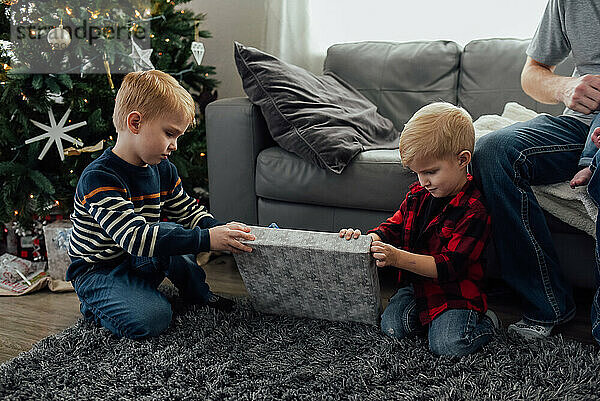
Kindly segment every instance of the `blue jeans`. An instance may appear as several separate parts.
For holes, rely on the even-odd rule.
[[[431,351],[439,355],[461,356],[473,353],[491,340],[495,331],[494,326],[490,319],[476,311],[461,309],[449,309],[439,315],[429,324],[428,335],[429,347]],[[381,328],[384,334],[396,338],[400,338],[425,333],[426,327],[419,322],[413,288],[410,284],[398,290],[383,313],[381,319]]]
[[[595,155],[600,151],[592,141],[591,139],[593,131],[598,127],[600,127],[600,112],[592,122],[590,126],[588,135],[585,144],[584,149],[580,157],[579,164],[580,167],[586,167],[590,166]]]
[[[600,112],[592,121],[586,143],[579,162],[579,167],[585,167],[590,166],[593,172],[592,178],[588,184],[588,193],[596,205],[600,206],[600,177],[596,173],[600,157],[600,151],[592,141],[591,138],[593,131],[600,126]],[[592,333],[593,337],[600,343],[600,265],[600,253],[598,239],[596,245],[596,266],[595,273],[597,289],[593,300],[591,311]],[[596,222],[596,237],[600,231],[600,213]]]
[[[592,335],[599,344],[600,342],[600,244],[598,240],[598,234],[600,231],[600,176],[598,172],[600,164],[600,152],[596,152],[592,160],[590,168],[592,169],[593,174],[587,187],[588,193],[598,208],[599,206],[599,211],[596,222],[596,248],[595,252],[596,260],[596,267],[595,271],[596,285],[597,288],[593,299],[591,311]],[[594,119],[594,123],[598,121],[598,117]]]
[[[569,180],[579,170],[578,161],[589,131],[587,125],[573,118],[564,116],[556,117],[543,115],[526,122],[518,123],[486,135],[477,141],[473,158],[474,176],[485,197],[492,220],[492,236],[500,266],[502,278],[519,293],[523,301],[524,318],[536,323],[555,324],[569,320],[575,312],[572,290],[560,268],[557,254],[542,210],[531,189],[531,185],[549,184]]]
[[[202,304],[206,302],[211,294],[205,280],[205,272],[196,262],[195,255],[155,257],[138,257],[129,255],[122,263],[115,267],[95,266],[75,278],[72,282],[81,303],[80,309],[84,318],[98,323],[120,337],[136,339],[152,336],[156,336],[168,328],[172,318],[172,310],[168,299],[156,289],[164,278],[168,277],[178,289],[181,296],[186,302]]]

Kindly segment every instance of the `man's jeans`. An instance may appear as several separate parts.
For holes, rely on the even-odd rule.
[[[593,132],[595,128],[600,127],[600,112],[593,120],[589,129],[589,133],[587,137],[584,149],[582,152],[579,162],[579,167],[586,167],[590,166],[595,155],[600,151],[592,141],[591,137]]]
[[[491,340],[495,330],[492,321],[479,312],[465,309],[449,309],[437,316],[429,325],[428,335],[429,347],[431,351],[439,355],[461,356],[473,353]],[[409,285],[400,289],[391,299],[381,318],[381,328],[384,334],[396,338],[400,338],[425,333],[426,327],[419,322],[413,287]]]
[[[593,174],[587,188],[589,194],[597,207],[599,207],[599,211],[596,222],[596,264],[595,275],[597,288],[593,300],[591,311],[592,334],[598,343],[600,343],[600,245],[598,239],[598,233],[600,233],[600,175],[599,171],[600,161],[600,152],[596,152],[592,160],[591,167]],[[599,121],[597,117],[594,121],[595,122]]]
[[[183,256],[147,257],[128,256],[122,263],[115,267],[94,267],[76,277],[72,282],[81,303],[81,312],[85,318],[96,322],[118,336],[136,339],[157,335],[166,330],[171,321],[172,311],[169,300],[156,289],[166,275],[178,289],[181,296],[189,303],[202,304],[206,302],[211,294],[205,280],[205,272],[196,262],[195,255],[181,255]]]
[[[551,324],[564,322],[573,317],[575,310],[571,287],[563,275],[547,224],[540,206],[531,189],[531,185],[549,184],[570,180],[579,169],[578,161],[589,130],[588,126],[574,118],[562,116],[558,117],[543,115],[526,122],[516,124],[488,134],[477,140],[473,160],[474,176],[483,193],[492,218],[492,235],[503,279],[518,292],[524,301],[524,317],[533,322]],[[589,188],[598,184],[590,182]]]

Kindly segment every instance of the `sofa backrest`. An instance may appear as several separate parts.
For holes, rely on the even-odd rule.
[[[548,105],[537,102],[524,93],[520,84],[520,74],[526,59],[525,53],[529,40],[513,39],[486,39],[469,42],[464,49],[452,41],[424,41],[400,43],[384,42],[364,42],[337,44],[329,47],[323,71],[334,73],[357,89],[377,106],[379,113],[391,120],[400,131],[415,111],[426,104],[437,101],[445,101],[463,106],[475,119],[484,114],[501,114],[505,103],[515,101],[533,110],[557,115],[561,113],[564,107],[560,105]],[[556,68],[559,75],[572,75],[573,64],[570,58]]]
[[[333,72],[358,90],[377,106],[380,114],[391,120],[398,129],[402,129],[404,125],[418,108],[433,101],[445,101],[456,104],[457,100],[458,71],[460,62],[460,48],[456,43],[449,41],[433,41],[427,42],[392,43],[388,42],[366,42],[337,44],[329,47],[324,65],[324,73]]]
[[[563,104],[550,105],[537,102],[522,90],[520,76],[527,57],[525,52],[530,41],[529,39],[485,39],[470,41],[462,50],[458,92],[458,103],[468,111],[475,119],[484,114],[502,114],[504,106],[507,102],[513,101],[539,113],[543,112],[555,115],[561,114],[564,109]],[[556,72],[561,75],[572,75],[574,65],[570,57],[558,66]]]

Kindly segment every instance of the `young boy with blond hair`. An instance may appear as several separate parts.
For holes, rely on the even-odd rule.
[[[65,278],[73,284],[81,303],[81,312],[86,319],[96,321],[116,335],[131,338],[156,336],[168,327],[172,318],[172,310],[167,298],[156,289],[166,275],[178,289],[185,302],[205,305],[227,311],[231,309],[233,302],[212,293],[205,281],[205,272],[196,262],[196,253],[212,250],[243,251],[251,252],[251,248],[241,243],[239,239],[254,240],[248,227],[240,223],[221,224],[184,191],[175,166],[167,158],[177,147],[177,141],[194,121],[195,105],[191,96],[171,75],[155,70],[127,74],[116,96],[113,120],[118,136],[115,146],[107,149],[82,172],[76,190],[72,215],[73,229],[69,245],[70,264]],[[167,218],[168,222],[161,222],[161,215]]]
[[[495,314],[487,308],[487,299],[481,288],[483,270],[480,258],[490,232],[490,217],[482,201],[482,196],[467,171],[474,147],[474,129],[470,115],[463,109],[448,103],[439,102],[428,105],[418,110],[405,126],[400,139],[400,154],[402,163],[417,174],[419,180],[412,185],[399,210],[385,222],[367,233],[373,238],[371,250],[378,267],[391,266],[398,268],[400,288],[390,301],[381,318],[381,331],[392,337],[400,338],[428,331],[429,349],[437,354],[460,356],[474,352],[490,341],[500,323]],[[358,238],[361,230],[341,229],[339,235],[347,239]]]

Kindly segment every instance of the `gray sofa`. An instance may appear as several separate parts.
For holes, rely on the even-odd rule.
[[[280,148],[271,138],[260,110],[245,98],[229,98],[213,102],[206,108],[209,183],[211,212],[221,220],[235,220],[256,225],[267,225],[275,221],[280,227],[334,232],[346,227],[354,227],[366,230],[375,226],[395,212],[416,176],[401,166],[398,150],[376,150],[361,152],[339,176],[319,168]],[[501,114],[506,103],[513,100],[538,112],[561,114],[563,106],[539,104],[524,93],[520,85],[520,73],[526,59],[527,40],[507,39],[474,40],[462,48],[452,41],[430,41],[403,43],[371,42],[336,44],[328,49],[324,70],[333,72],[356,88],[378,107],[379,113],[391,120],[399,131],[417,109],[433,101],[445,101],[461,105],[476,119],[483,114]],[[593,287],[594,239],[548,215],[548,220],[566,275],[575,286]],[[486,254],[491,275],[499,275],[492,245]],[[556,68],[559,74],[570,75],[574,65],[568,60]]]

